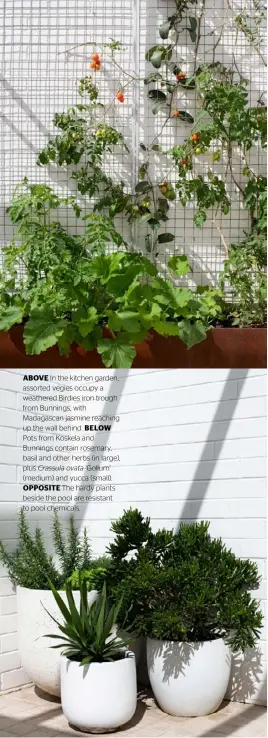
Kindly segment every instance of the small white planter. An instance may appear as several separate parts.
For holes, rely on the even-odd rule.
[[[89,665],[80,666],[78,662],[72,661],[63,656],[61,658],[61,696],[63,713],[70,724],[86,732],[100,733],[113,731],[130,720],[135,713],[137,701],[137,690],[135,657],[133,653],[127,652],[125,658],[114,662],[93,663]]]
[[[60,650],[50,648],[51,645],[55,645],[58,641],[42,637],[50,633],[57,633],[57,627],[44,608],[59,621],[64,622],[51,590],[37,590],[17,587],[18,629],[18,647],[21,659],[21,663],[31,682],[50,695],[60,696]],[[98,596],[98,591],[92,590],[88,595],[91,604]],[[80,595],[79,591],[74,591],[74,600],[79,607]],[[59,592],[66,603],[66,593],[63,591]]]
[[[200,716],[212,713],[219,707],[226,693],[231,669],[231,651],[222,638],[211,641],[191,643],[184,643],[169,641],[164,641],[147,638],[147,659],[150,682],[156,699],[163,711],[171,715],[189,717]]]

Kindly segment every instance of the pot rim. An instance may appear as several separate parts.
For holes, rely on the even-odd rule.
[[[25,587],[21,585],[16,585],[16,589],[18,590],[30,592],[37,592],[44,593],[49,592],[53,595],[52,591],[50,588],[44,589],[39,589],[35,588]],[[57,592],[64,593],[66,593],[66,589],[57,589]],[[93,590],[88,590],[88,594],[92,592],[99,592],[99,590],[95,589],[91,589]],[[73,590],[74,593],[79,591],[79,589],[75,590]]]
[[[208,643],[214,643],[220,641],[226,642],[225,641],[227,640],[223,637],[218,637],[214,639],[210,639],[201,641],[178,641],[180,640],[175,641],[171,639],[158,639],[148,635],[147,638],[148,640],[153,641],[158,643],[180,645],[191,646],[195,646],[198,644],[204,645]]]
[[[89,664],[85,664],[84,666],[99,668],[107,667],[114,667],[118,668],[117,665],[121,663],[125,663],[130,660],[135,662],[135,653],[130,650],[126,650],[122,658],[115,661],[93,662]],[[62,662],[66,662],[74,664],[78,667],[80,667],[80,662],[72,660],[63,654],[60,654],[60,658]]]

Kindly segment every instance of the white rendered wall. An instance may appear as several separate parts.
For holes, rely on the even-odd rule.
[[[121,463],[112,470],[116,489],[112,502],[91,502],[83,506],[83,513],[77,514],[77,523],[87,525],[95,555],[102,553],[110,540],[109,531],[111,520],[116,519],[129,506],[136,507],[151,517],[153,528],[176,528],[180,520],[210,520],[211,535],[220,536],[236,554],[256,561],[263,579],[257,596],[265,613],[265,591],[266,585],[265,562],[265,507],[266,495],[265,472],[265,411],[266,373],[262,370],[165,370],[145,371],[120,372],[119,402],[104,411],[120,413],[119,431],[115,423],[107,437],[114,449],[120,449]],[[22,423],[21,403],[22,375],[24,371],[2,371],[0,375],[1,398],[0,404],[0,476],[2,481],[0,496],[0,536],[12,548],[15,544],[17,509],[22,500],[20,430]],[[16,598],[3,568],[0,572],[0,689],[5,690],[25,683],[26,678],[21,668],[16,639]],[[250,653],[244,664],[239,663],[233,671],[232,695],[234,699],[265,701],[265,628],[260,641],[261,663],[254,689],[250,688],[247,673]],[[49,545],[49,519],[46,514],[33,513],[30,519],[32,527],[40,524]],[[98,412],[105,409],[98,404]]]

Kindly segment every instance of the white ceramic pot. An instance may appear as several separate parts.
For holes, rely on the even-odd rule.
[[[63,713],[70,724],[86,732],[100,733],[113,731],[130,720],[135,713],[137,701],[137,690],[135,657],[133,653],[127,651],[124,659],[113,662],[93,663],[89,665],[80,666],[78,662],[72,661],[63,656],[61,658],[61,696]]]
[[[21,659],[21,663],[31,682],[44,691],[55,696],[60,696],[60,650],[50,648],[58,641],[42,637],[50,633],[57,633],[57,627],[44,608],[59,621],[64,622],[51,590],[39,590],[17,587],[18,634],[18,647]],[[98,597],[98,593],[95,589],[88,593],[90,604]],[[79,591],[74,591],[74,600],[79,606],[80,596]],[[63,591],[59,592],[66,603],[66,593]]]
[[[219,707],[226,693],[231,669],[231,651],[222,638],[206,642],[184,643],[170,641],[164,641],[147,638],[147,659],[150,682],[156,699],[164,712],[176,716],[192,717],[206,715],[214,712]]]

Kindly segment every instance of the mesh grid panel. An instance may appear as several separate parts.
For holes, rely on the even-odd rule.
[[[1,178],[0,243],[7,244],[13,232],[6,210],[15,187],[26,175],[31,182],[43,181],[51,185],[60,194],[76,194],[75,184],[67,170],[52,165],[42,168],[36,166],[36,156],[54,131],[52,121],[54,113],[66,111],[68,107],[81,100],[77,92],[77,80],[87,73],[93,41],[98,52],[112,38],[122,43],[123,48],[115,57],[119,66],[113,65],[108,52],[104,52],[104,63],[97,79],[101,89],[101,99],[106,105],[105,120],[123,133],[130,149],[130,155],[119,149],[106,157],[105,169],[116,180],[123,179],[129,191],[134,191],[139,165],[143,159],[140,142],[147,144],[154,140],[166,149],[183,142],[190,129],[180,121],[171,119],[164,129],[165,113],[152,116],[151,101],[147,99],[143,78],[153,68],[145,60],[145,52],[151,45],[161,42],[158,31],[160,23],[175,11],[173,2],[164,0],[104,0],[96,3],[86,0],[19,0],[0,0],[2,25],[1,34]],[[228,243],[242,238],[249,220],[241,205],[241,196],[237,187],[228,180],[228,189],[232,203],[230,214],[226,216],[210,211],[203,229],[197,229],[193,223],[194,208],[190,205],[184,208],[177,201],[171,205],[167,229],[176,235],[174,245],[162,244],[158,258],[160,270],[164,273],[168,257],[175,249],[190,254],[193,272],[190,281],[194,284],[214,283],[224,257],[220,236],[212,221],[216,219]],[[234,56],[240,73],[249,80],[250,104],[256,104],[265,88],[265,68],[262,60],[233,21],[234,17],[247,8],[254,26],[255,0],[202,0],[187,13],[201,15],[198,61],[220,61],[227,65],[232,64]],[[177,48],[177,57],[187,72],[193,72],[195,46],[189,39],[188,30],[180,32]],[[143,249],[147,226],[138,223],[130,227],[123,216],[116,218],[116,225],[133,245]],[[162,179],[166,176],[175,184],[175,171],[165,157],[155,155],[151,170],[152,178]],[[83,227],[76,218],[71,208],[65,208],[57,215],[70,232],[80,232]],[[190,112],[195,112],[195,93],[183,90],[178,95],[178,103]],[[250,153],[250,166],[264,172],[265,164],[258,149]],[[234,163],[236,180],[243,182],[243,163],[238,156]],[[204,155],[196,163],[196,171],[202,173],[212,161]],[[116,91],[126,84],[124,105],[114,103]],[[217,162],[212,165],[216,174],[225,178],[225,163]],[[90,208],[88,200],[78,196],[83,212]],[[140,78],[139,82],[132,80],[129,75]]]

